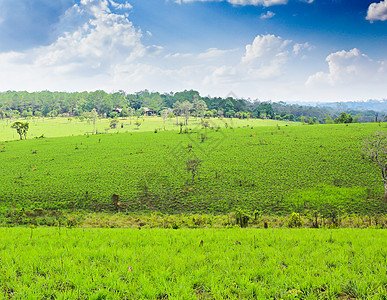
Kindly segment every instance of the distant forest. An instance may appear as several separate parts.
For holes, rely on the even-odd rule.
[[[123,91],[112,93],[107,93],[101,90],[90,92],[75,92],[71,93],[43,91],[39,92],[9,91],[0,94],[0,118],[34,117],[54,117],[59,116],[76,117],[95,110],[100,116],[112,118],[117,117],[138,116],[148,113],[155,115],[171,114],[184,115],[188,114],[205,117],[252,118],[273,119],[295,121],[327,123],[354,122],[364,122],[387,121],[386,110],[367,110],[367,107],[387,107],[387,100],[364,102],[350,102],[351,106],[344,103],[327,104],[318,106],[308,105],[288,104],[284,102],[270,102],[254,101],[247,99],[237,99],[233,97],[222,98],[218,97],[203,97],[196,91],[192,90],[173,93],[166,93],[150,92],[146,90],[132,94],[127,94]]]

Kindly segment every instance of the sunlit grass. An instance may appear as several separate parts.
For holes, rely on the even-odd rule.
[[[85,120],[81,121],[77,118],[70,118],[63,117],[59,118],[45,118],[19,119],[16,121],[28,122],[30,126],[26,139],[43,136],[50,137],[72,136],[90,134],[94,133],[94,125],[92,121]],[[179,123],[183,121],[182,117],[165,120],[165,127],[163,118],[155,116],[153,117],[144,117],[120,118],[116,129],[110,129],[109,125],[112,119],[96,119],[96,132],[100,133],[133,132],[138,132],[160,130],[180,130]],[[208,119],[210,126],[219,126],[223,128],[226,126],[232,127],[255,126],[275,126],[276,124],[285,125],[298,125],[301,123],[295,122],[290,122],[270,120],[252,119],[226,119],[212,118]],[[0,141],[12,140],[19,139],[19,136],[15,130],[10,128],[12,122],[8,119],[4,119],[0,121]],[[193,129],[201,127],[201,119],[192,117],[188,123],[188,127]],[[142,123],[138,128],[134,123],[137,119]]]
[[[171,230],[161,229],[124,229],[2,228],[0,232],[0,268],[1,278],[0,289],[2,297],[16,299],[86,299],[222,299],[226,298],[253,299],[385,299],[387,295],[387,270],[385,244],[387,234],[386,230],[355,230],[345,229],[337,230],[289,229],[222,229]]]

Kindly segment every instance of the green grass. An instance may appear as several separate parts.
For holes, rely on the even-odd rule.
[[[27,135],[27,139],[38,137],[42,135],[46,137],[57,137],[83,135],[93,133],[94,129],[93,122],[85,120],[81,121],[77,118],[71,118],[71,122],[67,117],[61,118],[48,118],[18,119],[17,121],[27,122],[31,125]],[[164,120],[160,117],[139,117],[141,124],[138,128],[135,124],[136,117],[131,118],[119,118],[119,122],[116,129],[109,129],[110,119],[98,119],[96,122],[96,131],[100,133],[107,133],[105,132],[115,133],[153,131],[156,129],[160,131],[164,129]],[[293,122],[287,122],[270,120],[250,119],[226,119],[210,118],[210,126],[219,126],[224,127],[226,123],[229,127],[258,126],[275,126],[276,124],[285,125],[298,125],[301,123]],[[10,128],[12,123],[7,118],[0,121],[0,141],[15,140],[20,138],[16,131]],[[179,130],[180,126],[177,125],[176,118],[171,119],[166,119],[165,126],[165,130]],[[201,122],[200,118],[191,118],[188,125],[193,128],[200,127]],[[179,117],[178,122],[184,121],[182,117]]]
[[[352,124],[348,125],[284,126],[210,129],[192,128],[188,134],[180,134],[176,131],[143,132],[115,134],[89,135],[4,142],[0,154],[2,165],[0,180],[1,207],[4,211],[7,207],[61,209],[77,208],[97,211],[106,210],[118,210],[132,212],[145,212],[160,211],[166,213],[192,212],[197,213],[226,213],[240,209],[261,214],[285,214],[315,210],[328,217],[332,212],[336,214],[351,213],[386,214],[387,204],[377,197],[383,195],[383,186],[378,167],[361,158],[360,150],[363,137],[377,130],[386,130],[376,124]],[[198,157],[202,162],[194,182],[186,169],[186,160]],[[113,206],[111,199],[112,194],[119,195],[120,206]]]
[[[386,223],[387,203],[382,200],[383,186],[378,167],[363,159],[360,152],[362,139],[377,130],[386,130],[383,124],[370,124],[291,126],[285,123],[256,120],[236,120],[233,124],[217,119],[212,121],[211,129],[204,129],[193,119],[181,135],[174,119],[170,120],[166,130],[153,131],[164,126],[161,118],[146,118],[139,130],[127,124],[106,134],[90,135],[94,125],[76,120],[48,119],[32,121],[28,140],[19,141],[5,121],[0,121],[0,135],[3,139],[0,148],[0,224],[11,226],[18,224],[48,225],[53,227],[0,228],[0,299],[330,299],[387,299],[387,272],[386,231],[374,229],[275,229],[271,227],[288,227],[290,212],[301,212],[304,227],[310,227],[316,213],[321,225],[338,226],[334,221],[339,220],[343,226],[362,227],[372,225],[383,228]],[[269,223],[269,229],[236,228],[236,212],[250,215],[250,226],[262,227],[265,220]],[[186,169],[187,159],[200,159],[202,163],[194,180]],[[98,132],[104,132],[108,120],[98,120]],[[125,229],[93,229],[88,227],[129,227]],[[113,193],[119,196],[119,205],[112,201]],[[219,229],[185,229],[196,227],[214,227]],[[81,226],[85,228],[66,228],[57,226]]]
[[[387,236],[386,230],[358,229],[323,230],[301,229],[266,230],[262,229],[199,229],[195,230],[137,229],[119,229],[11,228],[0,228],[0,298],[5,299],[226,299],[387,299],[387,271],[385,243]]]

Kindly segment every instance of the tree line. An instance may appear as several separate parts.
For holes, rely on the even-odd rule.
[[[91,92],[75,92],[71,93],[43,91],[39,92],[11,91],[0,93],[0,118],[36,117],[81,116],[88,112],[95,110],[98,115],[113,118],[119,116],[123,117],[143,115],[148,112],[160,116],[172,114],[185,117],[192,115],[199,117],[255,118],[285,120],[306,122],[310,124],[335,122],[341,123],[344,118],[346,122],[350,121],[368,122],[373,121],[377,113],[373,111],[346,111],[349,116],[343,117],[342,112],[334,108],[292,104],[287,104],[283,102],[271,102],[253,101],[249,99],[237,99],[233,97],[223,98],[219,97],[201,96],[198,92],[193,90],[171,93],[150,92],[146,90],[131,94],[127,94],[123,91],[112,93],[98,90]]]

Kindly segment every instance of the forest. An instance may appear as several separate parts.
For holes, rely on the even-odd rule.
[[[145,90],[132,94],[128,94],[121,90],[113,93],[98,90],[91,92],[75,92],[71,93],[43,91],[39,92],[11,91],[0,93],[0,118],[31,117],[81,116],[86,112],[91,112],[94,108],[100,116],[113,118],[118,117],[139,116],[146,113],[145,108],[152,114],[161,115],[163,111],[167,114],[183,115],[189,113],[208,117],[249,118],[254,118],[326,123],[332,123],[341,116],[343,112],[350,114],[352,118],[351,122],[363,122],[384,121],[387,112],[379,109],[387,100],[381,101],[379,106],[373,104],[368,106],[379,110],[367,110],[367,102],[359,102],[358,106],[350,105],[346,106],[341,103],[334,105],[326,105],[314,106],[310,105],[288,104],[282,101],[276,102],[245,99],[239,99],[233,94],[225,98],[218,97],[202,96],[196,91],[192,90],[173,93],[162,93]],[[339,120],[335,123],[344,123]]]

